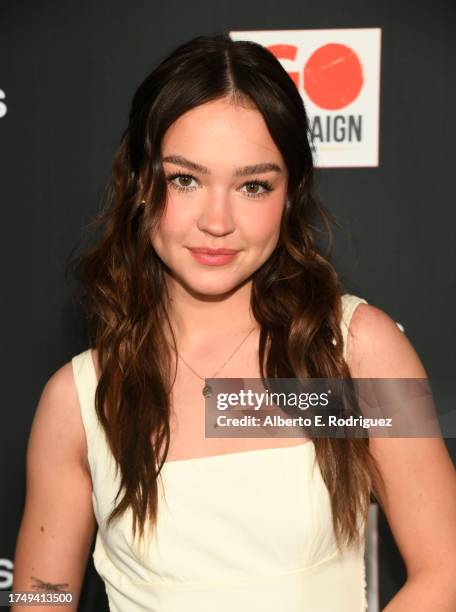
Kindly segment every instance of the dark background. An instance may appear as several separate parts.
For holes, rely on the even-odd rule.
[[[2,504],[0,543],[0,588],[12,588],[7,582],[24,500],[26,443],[37,402],[45,382],[58,368],[87,347],[83,322],[71,302],[72,287],[64,280],[64,264],[90,217],[97,211],[109,174],[112,157],[125,124],[132,94],[148,72],[171,50],[192,36],[242,30],[382,27],[380,167],[376,168],[327,169],[318,171],[320,190],[328,207],[336,214],[345,231],[336,233],[335,263],[350,291],[381,308],[402,325],[431,377],[454,377],[456,328],[455,317],[454,154],[456,90],[454,77],[456,5],[448,0],[420,1],[310,0],[193,2],[112,1],[3,0],[0,5],[0,89],[4,90],[8,112],[0,121],[0,197],[2,217],[1,265],[3,337],[0,368],[2,374],[3,424],[0,435]],[[405,580],[404,568],[384,518],[380,516],[380,579],[382,608]],[[104,590],[90,559],[79,609],[103,611]],[[455,439],[446,440],[453,459],[456,455]]]

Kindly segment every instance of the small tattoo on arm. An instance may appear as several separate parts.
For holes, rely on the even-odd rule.
[[[62,592],[70,585],[67,583],[56,583],[54,584],[49,582],[45,582],[31,575],[31,579],[37,583],[32,585],[32,588],[39,590],[43,590],[47,592]]]

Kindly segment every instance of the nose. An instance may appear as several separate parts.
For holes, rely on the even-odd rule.
[[[203,205],[197,221],[197,227],[202,231],[213,235],[222,236],[233,232],[235,228],[229,197],[222,195],[209,197]]]

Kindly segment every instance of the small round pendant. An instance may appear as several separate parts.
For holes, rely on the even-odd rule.
[[[206,384],[203,389],[202,392],[204,397],[207,398],[211,397],[212,395],[212,387],[208,384]]]

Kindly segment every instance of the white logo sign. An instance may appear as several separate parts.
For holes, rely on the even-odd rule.
[[[232,40],[250,40],[258,43],[269,49],[286,69],[302,96],[310,120],[311,136],[315,165],[321,167],[370,167],[379,165],[379,113],[381,34],[381,28],[359,29],[297,30],[245,31],[229,32]]]

